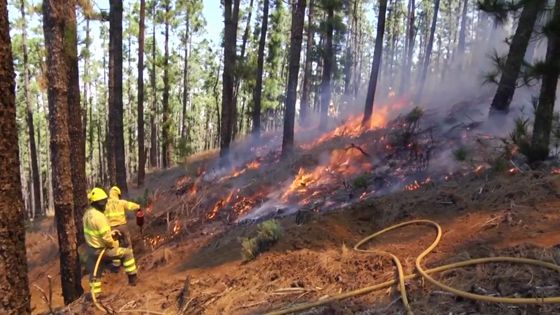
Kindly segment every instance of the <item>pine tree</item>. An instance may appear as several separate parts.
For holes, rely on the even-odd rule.
[[[145,138],[144,127],[144,81],[143,77],[144,67],[144,44],[145,22],[145,11],[146,9],[145,0],[140,0],[140,18],[139,23],[138,46],[138,92],[137,96],[138,100],[137,115],[138,143],[138,171],[137,180],[138,186],[142,186],[144,182],[145,172],[146,155],[144,145]]]
[[[335,10],[340,8],[339,1],[325,0],[322,3],[327,14],[327,19],[324,26],[326,42],[323,53],[323,73],[321,85],[321,116],[319,129],[324,130],[327,128],[328,122],[328,113],[331,100],[332,88],[332,82],[331,82],[334,63],[336,62],[335,57],[335,51],[333,45]]]
[[[377,32],[375,44],[374,53],[370,78],[366,99],[363,119],[361,124],[366,124],[370,120],[372,115],[375,95],[376,89],[382,54],[383,39],[385,30],[385,24],[387,5],[387,0],[381,0],[379,4],[379,13],[377,27]]]
[[[261,26],[259,43],[258,50],[257,64],[256,85],[253,94],[254,106],[252,112],[252,132],[254,136],[258,137],[260,136],[261,126],[260,120],[261,116],[261,100],[262,92],[263,76],[264,52],[266,41],[266,37],[268,24],[268,20],[269,0],[264,0],[263,7],[262,25]]]
[[[25,242],[24,209],[21,191],[21,182],[19,168],[18,128],[16,123],[15,78],[11,46],[7,5],[7,0],[0,0],[0,96],[0,128],[2,132],[0,139],[0,185],[0,192],[3,196],[0,200],[0,247],[2,251],[0,258],[0,272],[2,276],[0,280],[0,291],[3,295],[0,305],[0,313],[9,314],[30,314],[30,294],[28,284]]]
[[[545,69],[542,80],[540,95],[537,108],[536,108],[532,139],[532,144],[531,153],[529,157],[532,160],[543,160],[547,158],[549,154],[550,136],[554,112],[554,106],[556,98],[556,93],[560,71],[560,0],[556,0],[552,19],[545,30],[548,40],[546,59],[543,69]]]
[[[124,194],[128,192],[126,176],[123,118],[123,62],[122,39],[122,26],[123,4],[123,0],[110,0],[110,28],[109,33],[110,43],[109,54],[110,58],[109,73],[109,136],[110,146],[112,149],[113,159],[115,163],[115,182]]]
[[[87,199],[85,165],[85,135],[82,123],[82,110],[80,104],[80,95],[79,74],[77,44],[77,26],[75,10],[69,10],[69,16],[67,17],[69,22],[65,35],[66,45],[67,71],[69,85],[68,88],[68,130],[70,139],[71,169],[71,174],[73,190],[74,213],[78,243],[81,244],[85,242],[83,231],[82,218],[88,204]]]
[[[82,293],[80,267],[77,251],[77,233],[74,217],[72,176],[70,154],[70,139],[68,125],[69,95],[71,87],[68,74],[71,67],[68,63],[69,58],[66,54],[72,54],[75,49],[70,46],[77,44],[74,40],[66,38],[66,34],[73,34],[72,28],[76,28],[76,22],[73,18],[75,6],[69,4],[64,0],[50,0],[43,2],[43,25],[47,55],[47,67],[50,141],[52,168],[52,181],[60,257],[60,269],[63,297],[66,304],[78,299]]]
[[[224,7],[224,63],[223,80],[222,107],[221,109],[222,113],[220,147],[220,156],[224,157],[229,154],[229,149],[232,138],[234,120],[234,97],[233,93],[234,85],[234,75],[236,60],[236,48],[237,28],[239,12],[239,4],[240,0],[224,0]]]
[[[31,102],[31,97],[29,89],[30,81],[29,82],[30,74],[27,41],[27,20],[25,11],[26,7],[25,0],[20,0],[20,11],[22,19],[22,42],[23,64],[24,67],[23,72],[24,81],[23,85],[24,89],[24,94],[27,111],[26,120],[28,126],[30,158],[33,199],[33,206],[34,204],[33,212],[34,216],[39,217],[44,216],[40,195],[40,191],[41,189],[38,162],[37,149],[35,139],[35,128],[33,118],[33,110]]]
[[[416,98],[419,99],[422,95],[427,75],[431,57],[433,45],[436,26],[440,4],[440,0],[435,0],[431,26],[430,29],[430,33],[429,38],[426,44],[426,49],[423,58],[421,73],[420,78],[419,87]]]
[[[491,104],[491,114],[498,113],[507,113],[516,88],[516,84],[523,61],[537,17],[545,2],[544,0],[533,0],[520,2],[523,6],[516,31],[512,39],[509,51],[505,65],[503,69],[496,93]]]
[[[169,35],[171,7],[170,0],[164,0],[164,19],[165,29],[164,50],[165,48],[164,57],[164,63],[163,67],[164,72],[163,77],[164,88],[162,98],[162,110],[163,114],[162,129],[162,165],[164,169],[169,167],[171,162],[171,138],[170,131],[171,123],[170,119],[169,98],[170,91],[169,78]]]
[[[306,123],[309,110],[310,106],[311,82],[313,57],[314,33],[313,25],[314,9],[314,0],[310,0],[309,3],[308,14],[308,18],[306,42],[306,54],[304,70],[303,84],[301,96],[300,107],[300,120],[302,124]]]
[[[282,152],[283,156],[287,156],[293,151],[294,141],[294,133],[295,107],[296,103],[301,50],[305,15],[306,0],[298,0],[297,3],[294,3],[292,9],[292,21],[289,60],[289,69],[286,102],[286,107],[284,117],[284,124],[283,135]]]

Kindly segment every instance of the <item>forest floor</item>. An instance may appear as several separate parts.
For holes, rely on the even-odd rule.
[[[142,190],[131,187],[131,198],[148,199],[145,229],[141,234],[133,219],[129,220],[139,271],[139,285],[129,288],[124,272],[103,274],[104,304],[117,311],[146,310],[168,314],[260,314],[299,303],[312,301],[393,279],[396,275],[393,263],[385,258],[352,250],[355,243],[378,230],[412,219],[429,219],[440,223],[443,229],[442,241],[424,262],[428,268],[472,258],[495,256],[527,257],[560,264],[560,185],[559,170],[548,164],[534,170],[527,169],[516,157],[508,157],[513,169],[492,170],[487,157],[469,157],[472,163],[460,169],[459,175],[439,173],[431,167],[421,171],[433,177],[414,177],[419,167],[416,156],[410,163],[410,154],[380,140],[391,138],[376,131],[344,139],[353,130],[343,129],[341,137],[332,137],[318,142],[286,161],[279,161],[276,153],[242,161],[246,167],[229,175],[218,172],[212,176],[208,162],[215,159],[217,152],[200,154],[172,169],[150,173]],[[495,296],[560,296],[560,275],[553,271],[525,265],[486,264],[449,271],[436,275],[437,279],[453,287],[476,293]],[[49,310],[40,290],[49,293],[48,276],[52,277],[52,308],[57,312],[71,314],[93,314],[97,312],[86,294],[78,301],[64,308],[60,288],[56,229],[51,218],[29,225],[27,243],[33,314],[46,314]],[[418,279],[407,281],[407,290],[412,308],[416,314],[559,314],[560,304],[530,306],[484,303],[456,297]],[[404,310],[398,289],[394,286],[307,311],[303,314],[403,314]],[[389,232],[367,246],[391,252],[400,258],[407,274],[414,272],[414,259],[434,240],[435,232],[431,227],[416,225]],[[261,215],[246,221],[238,220],[260,210],[273,214],[283,229],[282,237],[270,250],[245,263],[240,239],[255,235]],[[381,166],[374,170],[367,186],[390,190],[376,196],[353,185],[363,172],[372,172],[368,159]],[[440,148],[469,137],[453,126],[440,134],[458,136],[440,142]],[[485,137],[472,138],[473,151],[486,155],[491,147]],[[281,201],[298,206],[295,211],[277,206],[265,207],[268,203]],[[372,153],[388,147],[386,155],[371,157]],[[425,147],[434,142],[431,130],[428,142],[417,141]],[[461,124],[470,131],[476,123]],[[83,287],[88,289],[87,276],[83,276]],[[434,160],[431,165],[445,164],[440,160]],[[328,152],[327,159],[317,158]]]
[[[297,226],[293,215],[279,219],[284,230],[283,238],[270,250],[247,264],[242,261],[239,238],[254,233],[255,225],[229,226],[218,222],[204,225],[151,251],[142,247],[137,250],[140,282],[136,288],[127,287],[125,274],[105,274],[103,281],[104,292],[108,295],[104,302],[115,309],[142,309],[175,312],[187,278],[188,288],[186,314],[255,314],[386,281],[395,276],[391,261],[350,250],[358,240],[384,227],[410,219],[433,219],[443,226],[443,240],[427,261],[428,268],[470,258],[504,255],[535,258],[554,262],[554,246],[560,244],[560,177],[535,171],[511,175],[497,175],[490,179],[474,176],[455,182],[390,195],[344,209],[323,213],[314,213],[307,223]],[[525,295],[532,291],[540,296],[560,296],[560,275],[548,270],[521,265],[491,264],[447,272],[437,277],[446,283],[473,292],[485,292],[499,296]],[[33,312],[39,315],[48,311],[35,284],[47,291],[47,274],[53,277],[53,306],[59,310],[75,313],[93,313],[94,309],[86,299],[65,308],[61,308],[56,235],[52,222],[46,220],[31,230],[27,237]],[[451,296],[417,280],[408,282],[411,305],[417,314],[479,313],[484,314],[551,314],[560,312],[559,305],[521,306],[482,303]],[[393,288],[334,303],[308,314],[398,314],[404,312],[397,289]],[[435,233],[430,227],[412,226],[389,233],[373,243],[378,248],[396,253],[402,260],[407,273],[412,272],[414,258],[431,243]],[[442,203],[441,198],[452,198],[455,204]],[[291,291],[283,288],[303,288]],[[84,289],[88,284],[84,276]]]

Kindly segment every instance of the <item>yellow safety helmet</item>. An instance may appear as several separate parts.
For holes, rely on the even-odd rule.
[[[102,200],[107,199],[108,197],[106,193],[103,189],[99,188],[95,187],[97,188],[93,188],[88,194],[88,199],[90,203],[96,202]]]
[[[110,189],[110,192],[115,191],[119,196],[122,195],[120,188],[116,186],[112,186]]]

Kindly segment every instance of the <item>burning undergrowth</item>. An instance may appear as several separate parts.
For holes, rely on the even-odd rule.
[[[261,221],[268,218],[287,215],[299,211],[325,211],[399,191],[411,191],[473,173],[481,175],[492,170],[513,173],[524,171],[513,147],[504,146],[503,140],[485,131],[483,119],[478,121],[465,114],[470,119],[466,121],[457,118],[463,115],[463,110],[472,111],[473,104],[464,103],[455,105],[447,113],[440,110],[426,110],[416,107],[398,115],[405,107],[403,101],[392,105],[381,106],[374,114],[371,122],[362,125],[361,117],[351,117],[334,129],[310,140],[301,142],[294,155],[287,159],[280,159],[280,146],[281,140],[279,135],[267,135],[258,143],[247,141],[233,149],[228,167],[222,167],[218,158],[208,161],[189,175],[179,178],[172,190],[174,194],[172,202],[166,201],[166,216],[159,218],[160,224],[173,237],[193,224],[216,221],[230,224]],[[150,245],[155,246],[163,240],[151,240]]]

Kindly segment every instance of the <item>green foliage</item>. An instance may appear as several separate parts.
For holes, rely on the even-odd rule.
[[[515,125],[514,130],[510,133],[509,138],[513,144],[514,144],[518,147],[520,152],[526,156],[531,156],[531,136],[529,132],[529,125],[530,123],[528,119],[519,118],[515,120]]]
[[[417,124],[422,117],[423,117],[425,112],[424,111],[423,109],[417,106],[410,112],[406,115],[405,120],[408,124]]]
[[[279,240],[282,234],[282,229],[279,222],[273,219],[274,220],[269,220],[259,224],[256,237],[243,238],[241,242],[242,248],[242,255],[245,261],[249,261],[254,259],[261,253],[266,251]]]
[[[363,175],[360,175],[354,179],[352,184],[354,188],[359,189],[367,189],[368,185],[368,176],[365,174],[361,174]]]
[[[509,165],[507,160],[502,156],[498,157],[491,162],[491,170],[497,173],[502,173],[508,170]]]
[[[466,161],[469,154],[466,148],[464,147],[460,147],[453,151],[453,155],[456,160],[459,161]]]
[[[477,3],[478,9],[487,13],[491,15],[495,18],[496,23],[501,24],[505,24],[507,21],[510,14],[520,9],[524,4],[528,0],[513,1],[515,0],[479,0]],[[534,1],[530,0],[528,1]]]

